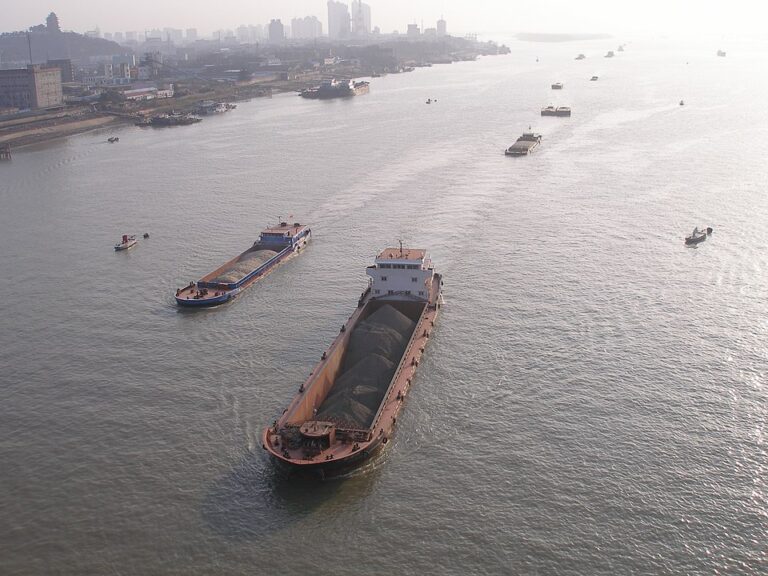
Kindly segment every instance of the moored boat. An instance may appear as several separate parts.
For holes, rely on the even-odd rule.
[[[122,235],[121,241],[113,247],[115,251],[120,251],[127,250],[134,247],[138,241],[135,235]]]
[[[323,477],[346,470],[359,464],[381,449],[391,438],[400,412],[433,329],[441,306],[442,276],[435,272],[425,250],[401,248],[384,249],[367,269],[370,284],[359,299],[357,308],[346,322],[285,411],[262,434],[262,446],[278,464],[292,471],[313,473]]]
[[[366,81],[355,81],[347,80],[325,79],[318,86],[300,91],[299,96],[310,99],[327,99],[343,97],[349,97],[368,93],[370,84]]]
[[[298,223],[289,224],[282,221],[279,225],[263,230],[253,246],[197,281],[177,290],[175,296],[176,302],[179,306],[192,307],[208,307],[222,304],[234,298],[242,291],[273,270],[277,265],[291,256],[298,253],[305,247],[311,236],[311,231],[309,226]]]

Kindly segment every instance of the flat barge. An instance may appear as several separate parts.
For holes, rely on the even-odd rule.
[[[516,140],[517,141],[505,150],[505,155],[510,156],[519,156],[528,155],[541,143],[541,134],[530,132],[525,132]]]
[[[322,477],[337,474],[361,464],[388,443],[437,319],[442,303],[442,276],[435,272],[425,250],[401,248],[384,249],[367,269],[370,284],[359,299],[357,308],[346,322],[287,408],[277,420],[262,433],[262,446],[278,465],[292,472],[308,473]]]
[[[175,296],[176,302],[179,306],[190,307],[208,307],[222,304],[234,298],[242,291],[270,272],[279,264],[303,249],[312,236],[309,226],[298,223],[289,224],[282,221],[279,225],[263,230],[253,246],[197,281],[177,290]]]

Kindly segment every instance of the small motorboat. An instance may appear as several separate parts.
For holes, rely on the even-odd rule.
[[[109,143],[114,143],[119,142],[119,137],[111,137],[107,139]]]
[[[150,234],[148,233],[144,233],[143,236],[144,239],[148,239],[150,236]]]
[[[115,251],[122,251],[127,250],[135,246],[138,241],[134,235],[123,235],[120,243],[116,244],[114,247]]]
[[[684,100],[680,100],[679,105],[680,106],[684,106]]]
[[[596,81],[598,80],[598,76],[595,75],[590,78],[590,81]]]
[[[425,103],[427,104],[431,104],[432,103],[432,99],[430,98],[428,99],[427,99]]]
[[[685,245],[693,245],[697,244],[706,240],[708,236],[712,234],[713,230],[711,227],[707,227],[706,230],[699,230],[698,227],[695,227],[690,235],[685,237]]]

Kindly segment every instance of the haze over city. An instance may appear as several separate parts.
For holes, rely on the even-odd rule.
[[[486,0],[471,2],[460,0],[432,0],[396,1],[370,0],[373,24],[383,32],[404,31],[408,23],[435,22],[442,14],[454,33],[544,32],[607,33],[672,33],[683,36],[761,32],[768,13],[767,4],[754,1],[686,0],[630,2],[602,0],[544,0],[534,3],[515,3]],[[221,0],[214,5],[173,0],[158,3],[152,0],[136,0],[117,9],[113,3],[91,0],[31,0],[3,10],[0,32],[25,29],[39,21],[42,14],[54,11],[60,16],[63,29],[81,32],[97,28],[102,31],[141,30],[146,28],[172,26],[183,28],[195,27],[203,34],[244,24],[263,24],[276,17],[288,22],[291,18],[315,15],[327,27],[326,0],[263,0],[256,2],[241,0]],[[9,7],[11,0],[3,0]]]

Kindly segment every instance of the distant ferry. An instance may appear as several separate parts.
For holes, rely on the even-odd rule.
[[[586,56],[582,53],[581,53],[576,56],[578,57],[575,57],[575,60],[582,60],[586,58]]]
[[[348,97],[365,94],[369,92],[369,83],[365,81],[360,81],[354,82],[350,80],[345,80],[341,81],[334,79],[328,79],[322,81],[319,86],[301,91],[299,96],[310,99],[327,99],[343,97]]]
[[[598,80],[598,76],[595,75],[590,78],[590,81],[596,81]]]
[[[541,109],[541,116],[547,116],[570,117],[571,115],[571,109],[568,107],[559,107],[550,106]]]
[[[611,58],[615,55],[613,51],[608,51],[604,57],[607,58]]]
[[[234,298],[242,291],[267,274],[280,263],[294,254],[298,254],[310,239],[311,231],[308,226],[297,223],[289,224],[282,221],[279,225],[268,228],[261,232],[259,239],[247,250],[197,281],[177,290],[175,297],[178,306],[197,307],[208,307],[222,304]]]
[[[505,155],[510,156],[520,156],[529,154],[541,143],[541,135],[537,133],[528,132],[522,134],[513,145],[512,145],[505,151]]]
[[[722,50],[718,50],[717,52],[717,56],[720,57],[726,57],[726,52]]]
[[[559,90],[563,89],[563,83],[559,82],[558,82],[551,84],[551,89],[554,90]]]

